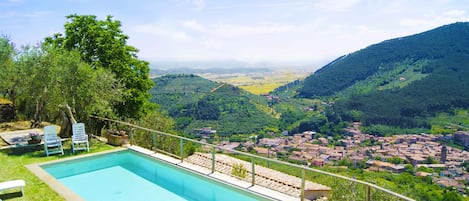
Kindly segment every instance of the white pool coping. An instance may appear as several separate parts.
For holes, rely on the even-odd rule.
[[[98,155],[126,150],[126,148],[119,148],[108,151],[104,151],[102,152],[83,155],[57,160],[34,164],[26,165],[26,168],[34,174],[51,188],[57,192],[61,196],[66,200],[75,201],[86,201],[78,195],[78,194],[71,190],[60,182],[55,178],[39,166],[43,165],[52,164],[71,160],[93,156]]]
[[[41,168],[42,165],[51,164],[98,155],[121,151],[129,149],[143,154],[168,163],[178,166],[182,168],[199,174],[222,182],[244,190],[258,194],[273,200],[292,201],[298,201],[300,198],[295,197],[257,185],[253,186],[249,182],[243,181],[234,177],[216,172],[212,173],[210,169],[202,167],[186,162],[181,162],[181,160],[140,147],[136,146],[131,146],[127,148],[121,148],[97,153],[89,154],[52,161],[41,163],[26,165],[29,170],[53,189],[66,200],[83,201],[84,199],[57,180],[51,175]]]

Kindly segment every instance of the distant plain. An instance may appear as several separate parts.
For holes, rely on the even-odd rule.
[[[210,80],[218,82],[227,83],[241,88],[254,94],[267,94],[272,91],[276,88],[298,79],[302,79],[308,75],[307,73],[302,71],[296,70],[275,70],[271,72],[240,73],[228,74],[200,74],[200,76]]]

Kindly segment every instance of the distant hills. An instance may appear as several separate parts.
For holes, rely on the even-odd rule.
[[[152,101],[157,103],[175,119],[180,130],[190,133],[195,129],[205,127],[212,127],[222,136],[237,134],[248,134],[277,129],[298,132],[306,130],[313,130],[332,135],[341,131],[345,121],[361,121],[366,126],[389,126],[399,128],[418,128],[431,129],[439,113],[456,114],[459,109],[469,110],[469,23],[455,23],[414,35],[388,40],[340,57],[326,65],[302,81],[298,80],[276,89],[272,94],[279,97],[278,101],[255,95],[234,86],[211,81],[195,75],[183,74],[161,76],[153,79],[156,84],[151,91]]]
[[[175,74],[232,74],[239,73],[243,74],[254,73],[268,73],[273,71],[272,69],[262,68],[187,68],[183,67],[185,68],[181,68],[159,69],[151,69],[150,71],[150,75],[154,77]]]
[[[443,26],[418,34],[389,40],[376,44],[350,54],[342,56],[326,65],[313,74],[309,76],[302,82],[293,83],[286,87],[280,88],[276,93],[281,93],[283,89],[292,88],[292,85],[297,85],[296,97],[306,98],[335,99],[334,110],[340,114],[343,120],[360,120],[367,125],[379,124],[403,127],[430,127],[427,119],[442,111],[449,111],[456,108],[469,108],[469,22],[461,22]]]
[[[191,134],[195,128],[210,127],[215,130],[221,136],[228,136],[234,134],[250,134],[276,124],[275,120],[269,113],[269,109],[267,106],[267,100],[263,97],[252,94],[232,85],[214,82],[195,75],[180,74],[178,75],[168,75],[152,79],[156,85],[150,92],[152,95],[152,102],[158,103],[162,109],[168,111],[169,115],[175,119],[179,128]]]

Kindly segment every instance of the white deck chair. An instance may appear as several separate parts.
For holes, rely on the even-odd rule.
[[[12,180],[10,181],[0,182],[0,192],[6,190],[16,188],[20,188],[21,190],[22,195],[24,195],[24,191],[23,189],[25,185],[25,181],[23,180]]]
[[[74,154],[76,150],[85,150],[89,151],[89,147],[88,136],[85,131],[85,125],[82,123],[75,123],[77,124],[72,124],[72,150]]]
[[[61,138],[57,136],[57,131],[56,126],[45,126],[44,129],[44,149],[46,153],[47,156],[49,156],[50,154],[61,153],[63,156],[64,152],[63,151]]]

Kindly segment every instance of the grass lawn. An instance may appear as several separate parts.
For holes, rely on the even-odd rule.
[[[90,152],[83,151],[79,151],[75,154],[72,154],[70,141],[65,141],[63,144],[65,154],[63,156],[59,154],[46,157],[45,153],[42,146],[24,148],[16,148],[0,150],[0,182],[10,180],[21,179],[25,181],[26,185],[24,188],[24,196],[21,196],[21,191],[18,189],[12,189],[0,192],[0,199],[4,201],[30,201],[35,200],[42,201],[51,200],[55,201],[64,200],[59,194],[50,188],[26,168],[25,165],[55,160],[90,153],[94,153],[113,149],[115,148],[93,138],[90,143]]]

